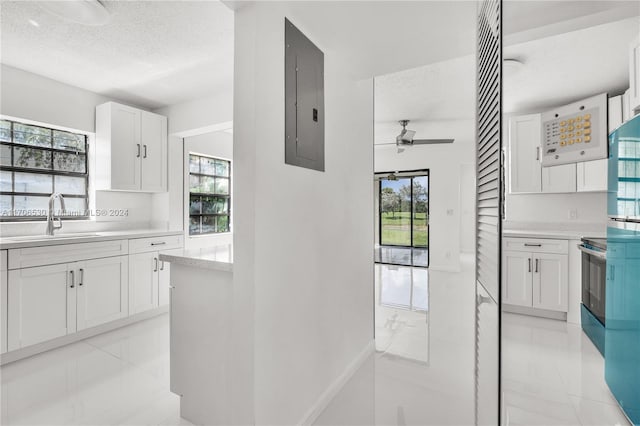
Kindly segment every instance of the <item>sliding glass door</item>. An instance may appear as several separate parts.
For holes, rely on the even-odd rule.
[[[424,172],[419,175],[402,176],[402,174],[390,174],[379,178],[379,214],[380,246],[394,246],[428,248],[428,195],[429,179],[428,172]]]

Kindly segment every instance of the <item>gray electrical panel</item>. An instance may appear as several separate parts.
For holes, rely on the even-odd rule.
[[[285,18],[285,163],[320,171],[325,171],[324,158],[324,54],[301,32],[290,22],[290,21]]]

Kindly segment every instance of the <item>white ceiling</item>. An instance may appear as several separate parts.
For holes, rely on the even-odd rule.
[[[155,108],[207,96],[231,84],[233,77],[233,11],[217,1],[102,1],[112,15],[110,22],[103,26],[87,26],[66,21],[46,11],[33,1],[3,1],[0,7],[1,62],[5,64],[97,93],[149,108]],[[35,21],[39,26],[34,26],[29,20]]]
[[[509,41],[519,41],[504,48],[504,56],[524,60],[525,66],[514,72],[504,70],[504,112],[538,111],[544,108],[571,102],[600,92],[619,93],[628,86],[628,44],[640,31],[640,2],[556,2],[542,1],[532,2],[510,1],[505,3],[505,27]],[[375,83],[375,104],[376,144],[387,143],[394,140],[390,136],[392,130],[399,130],[398,119],[412,119],[413,129],[424,129],[427,122],[472,119],[475,113],[475,57],[471,54],[462,57],[378,77]],[[446,136],[420,133],[418,138],[441,138]]]

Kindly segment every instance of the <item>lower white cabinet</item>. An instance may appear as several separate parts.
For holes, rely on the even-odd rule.
[[[502,302],[506,304],[555,311],[568,312],[568,254],[562,252],[558,253],[544,252],[545,244],[537,241],[521,243],[523,250],[505,250],[503,254],[502,277]],[[517,247],[513,242],[521,239],[510,238],[511,243],[506,246]],[[559,244],[563,251],[566,245]]]
[[[58,264],[9,271],[8,282],[8,304],[10,308],[8,314],[8,347],[9,351],[63,336],[76,331],[76,294],[73,273],[68,264]]]
[[[127,268],[128,260],[126,256],[115,257],[11,270],[8,277],[8,304],[11,308],[8,317],[8,347],[9,351],[46,341],[127,316],[126,292],[127,286]]]
[[[159,284],[158,295],[158,302],[159,306],[169,305],[170,301],[170,263],[162,261],[160,261],[158,286]]]
[[[77,331],[123,318],[128,317],[128,256],[123,256],[83,261],[73,265],[78,272],[77,297]]]
[[[134,314],[146,311],[154,308],[158,306],[158,281],[159,261],[157,252],[147,252],[130,255],[129,284],[129,308],[130,314]]]
[[[134,314],[146,311],[161,306],[169,305],[169,276],[170,264],[159,260],[159,252],[155,251],[152,252],[139,253],[130,255],[129,280],[129,310],[130,314]]]

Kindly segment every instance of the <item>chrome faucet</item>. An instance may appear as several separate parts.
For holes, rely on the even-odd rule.
[[[56,229],[62,229],[62,222],[60,217],[58,217],[58,221],[59,225],[55,227],[54,220],[54,204],[56,198],[60,200],[60,205],[63,212],[66,210],[65,206],[65,202],[63,196],[58,192],[54,192],[56,193],[52,193],[49,199],[48,205],[47,224],[46,235],[53,236]]]

